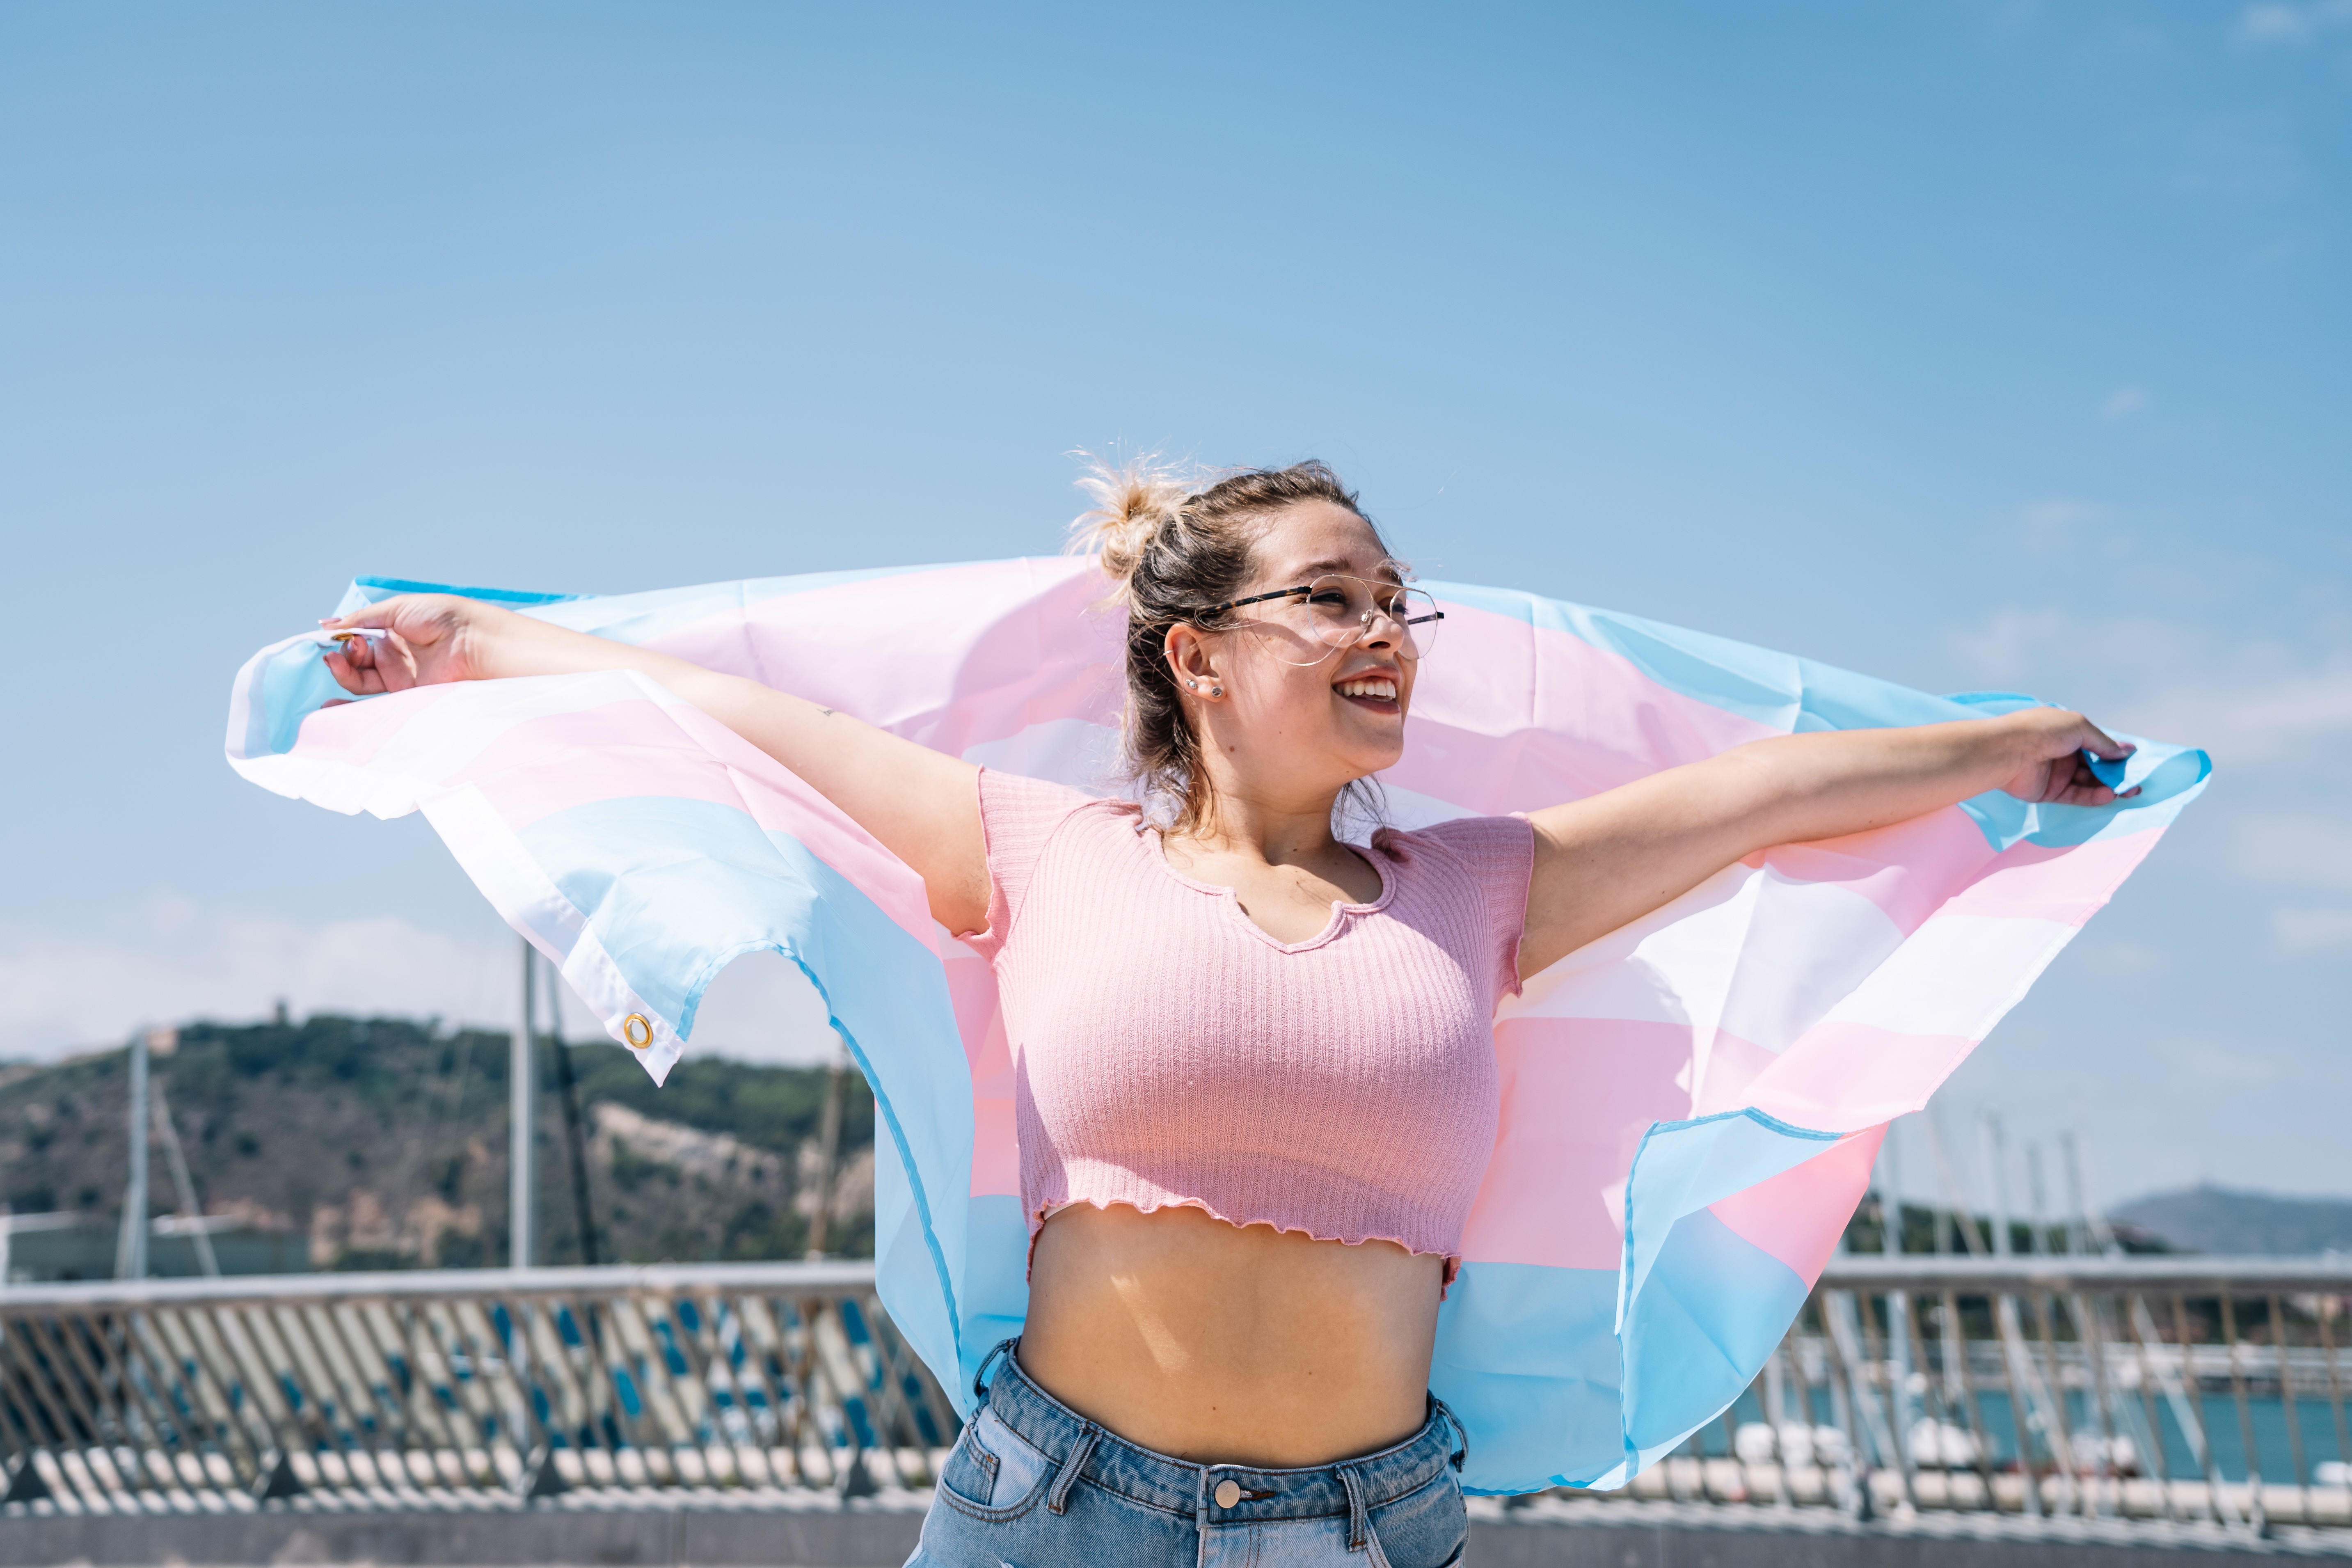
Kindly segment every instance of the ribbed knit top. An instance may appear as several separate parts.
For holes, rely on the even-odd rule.
[[[1523,817],[1469,817],[1415,831],[1379,830],[1360,850],[1381,879],[1381,894],[1370,904],[1334,903],[1330,924],[1306,942],[1283,943],[1248,919],[1233,890],[1178,874],[1136,805],[983,769],[979,786],[991,887],[987,929],[965,940],[993,963],[1014,1071],[1022,1190],[1033,1237],[1054,1210],[1070,1204],[1196,1206],[1239,1226],[1258,1224],[1351,1244],[1378,1238],[1444,1258],[1450,1283],[1469,1210],[1493,1150],[1500,1099],[1491,1016],[1501,995],[1518,991],[1516,965],[1532,861],[1532,828]]]

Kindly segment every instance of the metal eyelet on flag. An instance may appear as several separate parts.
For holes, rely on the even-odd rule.
[[[649,1047],[654,1039],[654,1031],[648,1019],[643,1014],[632,1013],[625,1020],[622,1037],[630,1048],[642,1051]]]

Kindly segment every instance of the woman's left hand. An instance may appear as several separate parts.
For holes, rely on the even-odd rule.
[[[2013,773],[2000,786],[2003,792],[2023,801],[2096,807],[2139,794],[2137,785],[2118,795],[2096,778],[2082,753],[2086,751],[2105,761],[2121,761],[2137,748],[2115,740],[2078,712],[2037,707],[2010,715],[2002,721],[2012,727],[2018,763]]]

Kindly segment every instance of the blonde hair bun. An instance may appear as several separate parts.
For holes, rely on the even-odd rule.
[[[1206,476],[1195,470],[1162,462],[1152,453],[1118,461],[1080,451],[1086,468],[1076,485],[1095,504],[1071,522],[1066,547],[1073,553],[1098,553],[1104,574],[1123,587],[1129,583],[1157,535]]]

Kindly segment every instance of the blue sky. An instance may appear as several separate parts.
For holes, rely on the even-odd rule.
[[[345,820],[253,790],[219,760],[226,679],[254,646],[309,623],[358,572],[583,591],[1051,550],[1072,510],[1072,447],[1154,447],[1221,463],[1329,459],[1431,574],[1523,586],[1810,654],[1933,689],[2027,689],[2216,756],[2210,795],[1946,1091],[1948,1126],[1990,1105],[2024,1139],[2078,1122],[2095,1188],[2109,1196],[2192,1180],[2338,1193],[2351,1078],[2352,820],[2332,795],[2352,742],[2352,2],[1912,5],[1052,8],[134,5],[0,8],[0,489],[9,765],[0,772],[0,1053],[44,1056],[188,1014],[362,1006],[503,1019],[510,944],[421,824]],[[749,1004],[712,1031],[759,1032]]]

